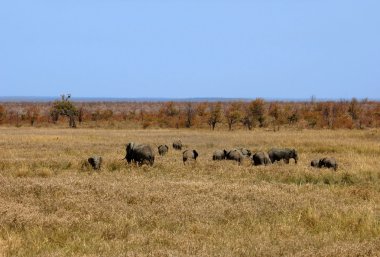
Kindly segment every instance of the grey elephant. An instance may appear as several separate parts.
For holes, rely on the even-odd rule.
[[[174,149],[178,150],[182,150],[182,144],[181,140],[178,140],[174,141],[172,145]]]
[[[268,153],[270,159],[273,164],[276,161],[284,160],[285,163],[289,163],[290,158],[291,159],[294,159],[296,164],[297,164],[298,158],[298,154],[296,150],[287,148],[282,149],[276,148],[272,148]]]
[[[226,159],[227,153],[227,151],[225,150],[216,150],[213,154],[213,155],[212,159],[215,160],[221,160]]]
[[[169,147],[166,145],[161,145],[158,147],[158,151],[159,155],[163,156],[168,153]]]
[[[95,170],[100,170],[101,168],[102,161],[102,157],[98,156],[93,156],[89,158],[88,157],[88,162],[92,167]]]
[[[244,157],[240,150],[237,149],[233,149],[231,150],[227,153],[226,158],[228,160],[232,160],[236,161],[240,164],[241,164],[244,158]]]
[[[338,165],[336,160],[334,159],[336,158],[332,158],[326,157],[328,158],[323,158],[319,160],[319,162],[318,167],[320,168],[324,167],[328,168],[332,168],[336,171],[338,169]]]
[[[272,163],[270,159],[268,154],[265,152],[258,152],[252,155],[252,164],[256,166],[261,165],[268,165]]]
[[[238,148],[239,151],[240,149],[240,151],[244,157],[249,157],[253,154],[252,153],[249,149],[243,148]]]
[[[126,154],[125,159],[126,159],[128,163],[134,162],[138,164],[138,165],[147,164],[151,166],[153,165],[155,157],[154,153],[151,147],[151,146],[144,144],[139,144],[132,142],[131,142],[126,145]]]
[[[311,161],[311,166],[314,167],[318,168],[319,166],[319,159],[315,159]]]
[[[196,161],[196,160],[198,156],[198,152],[195,150],[185,150],[183,153],[183,162],[185,165],[187,161],[192,160]]]

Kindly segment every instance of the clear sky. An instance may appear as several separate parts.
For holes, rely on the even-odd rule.
[[[75,97],[163,97],[176,98],[199,97],[219,97],[310,98],[313,94],[317,98],[337,98],[366,97],[380,99],[380,0],[229,0],[64,0],[60,1],[44,0],[10,0],[0,2],[0,96],[57,96],[63,93],[70,93]]]

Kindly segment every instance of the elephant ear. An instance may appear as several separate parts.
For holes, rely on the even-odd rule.
[[[93,168],[95,165],[95,163],[94,158],[90,157],[89,159],[88,157],[88,162]]]
[[[196,159],[198,156],[198,152],[195,150],[193,150],[194,158]]]
[[[129,152],[134,149],[134,147],[135,143],[133,142],[131,142],[127,144],[126,147],[126,151]]]

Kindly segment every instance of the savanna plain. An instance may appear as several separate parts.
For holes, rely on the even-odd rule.
[[[219,131],[188,129],[152,129],[142,130],[100,129],[28,128],[0,127],[0,256],[380,256],[380,129],[352,130],[309,130],[285,129],[275,132],[263,129],[228,131]],[[298,164],[277,163],[269,166],[252,166],[247,158],[241,167],[232,161],[212,161],[212,152],[217,149],[230,149],[236,147],[245,147],[253,151],[267,151],[272,147],[288,147],[297,149],[299,156]],[[125,145],[130,141],[150,144],[156,151],[159,144],[167,144],[171,148],[166,156],[156,156],[154,165],[139,167],[125,163]],[[188,165],[182,164],[182,152],[173,150],[170,143],[179,138],[187,148],[195,149],[200,153],[197,161]],[[339,170],[310,168],[310,160],[326,156],[337,158]],[[84,163],[91,154],[103,156],[103,165],[101,171],[93,171]]]

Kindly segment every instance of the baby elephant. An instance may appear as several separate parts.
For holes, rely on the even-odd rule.
[[[198,152],[195,150],[185,150],[183,153],[183,162],[185,165],[187,161],[192,160],[196,161],[196,160],[198,156]]]
[[[240,149],[240,151],[244,157],[250,157],[252,153],[249,149],[243,148],[238,148],[239,151]]]
[[[324,167],[328,168],[332,168],[336,171],[338,167],[338,165],[335,159],[336,158],[323,158],[319,160],[319,165],[317,165],[321,168]]]
[[[88,157],[88,162],[92,167],[95,170],[100,170],[102,162],[102,157],[98,156],[93,156],[89,158]]]
[[[182,144],[181,140],[178,140],[174,141],[172,145],[174,149],[178,150],[182,150]]]
[[[215,160],[221,160],[226,159],[227,153],[227,151],[225,150],[216,150],[213,154],[213,155],[212,159]]]
[[[284,160],[284,162],[288,164],[290,159],[294,159],[296,164],[297,164],[298,158],[298,154],[296,150],[287,148],[283,149],[273,148],[268,153],[270,159],[273,164],[276,161]]]
[[[261,165],[268,165],[272,163],[270,159],[268,154],[265,152],[256,152],[252,157],[252,164],[256,166]]]
[[[328,168],[332,168],[336,171],[338,167],[338,165],[335,159],[336,158],[330,158],[326,157],[328,158],[316,159],[311,161],[311,165],[312,167],[321,168],[325,167]]]
[[[168,152],[169,148],[167,145],[160,145],[158,148],[159,155],[163,156]]]
[[[238,149],[235,149],[231,150],[227,153],[226,158],[228,160],[233,160],[239,163],[239,166],[243,161],[244,157],[240,150]]]
[[[313,167],[317,167],[315,168],[319,167],[319,159],[315,159],[311,161],[311,166]]]

